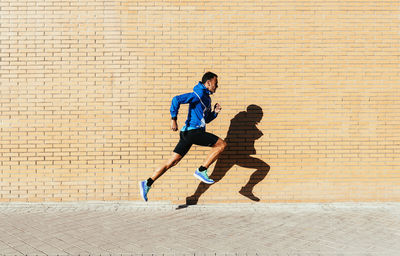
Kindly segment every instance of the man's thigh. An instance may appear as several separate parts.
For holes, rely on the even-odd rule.
[[[197,131],[197,132],[190,134],[190,136],[189,140],[194,144],[202,146],[206,146],[210,147],[214,146],[219,139],[219,137],[211,133],[210,133],[203,131]]]
[[[187,154],[190,149],[192,145],[192,143],[185,138],[182,132],[180,134],[180,139],[175,148],[173,151],[174,152],[178,154],[182,157],[183,157]]]

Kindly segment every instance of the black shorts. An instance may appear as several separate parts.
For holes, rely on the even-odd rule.
[[[182,131],[180,133],[180,139],[173,152],[180,154],[182,157],[185,156],[190,149],[193,144],[210,147],[214,146],[217,141],[218,141],[219,137],[213,134],[206,132],[201,129],[194,129],[196,130]]]

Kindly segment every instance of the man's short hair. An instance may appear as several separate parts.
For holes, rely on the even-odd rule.
[[[201,83],[203,84],[207,83],[205,82],[214,78],[214,77],[218,77],[217,75],[211,72],[208,72],[204,74],[202,78]]]

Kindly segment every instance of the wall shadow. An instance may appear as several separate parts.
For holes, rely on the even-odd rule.
[[[270,170],[270,166],[262,160],[251,156],[257,153],[254,144],[256,140],[263,136],[263,133],[256,126],[261,120],[263,116],[262,108],[256,105],[249,105],[246,111],[239,112],[231,121],[230,126],[225,139],[227,143],[227,147],[217,160],[215,167],[212,173],[209,177],[218,183],[234,165],[237,165],[245,168],[256,169],[251,175],[248,181],[239,191],[240,194],[254,201],[260,201],[260,198],[253,194],[253,188],[264,179]],[[186,198],[186,204],[178,206],[178,208],[185,208],[191,205],[196,205],[199,199],[212,185],[200,183],[193,195]]]

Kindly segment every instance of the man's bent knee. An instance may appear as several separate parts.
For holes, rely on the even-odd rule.
[[[215,147],[219,148],[219,149],[221,152],[224,151],[227,146],[227,143],[223,140],[221,139],[220,138],[214,146]]]
[[[178,164],[182,158],[182,156],[176,153],[168,162],[168,167],[170,168]]]
[[[227,142],[224,140],[222,140],[223,144],[223,151],[227,146]]]

